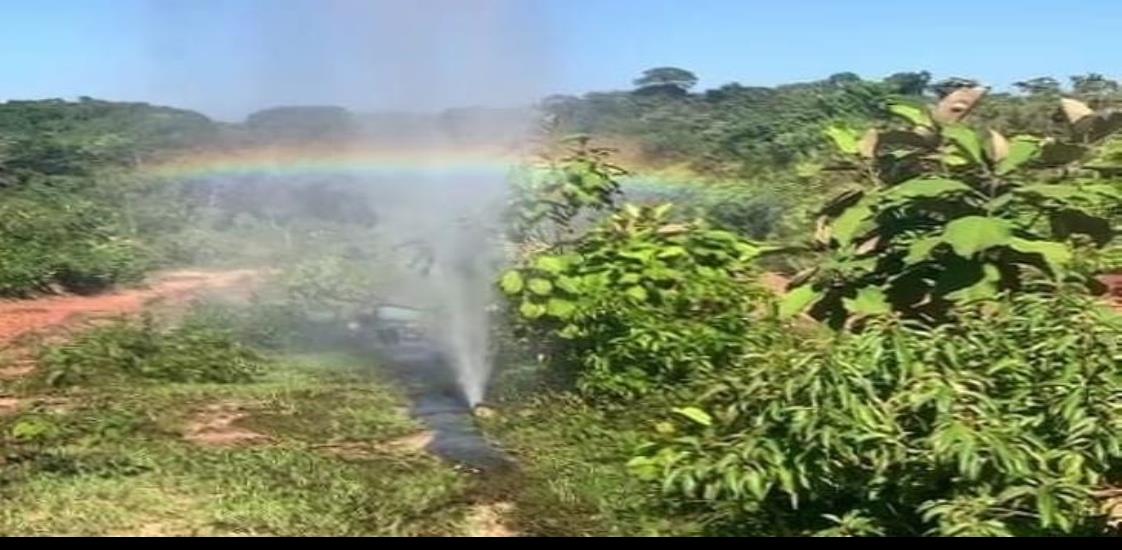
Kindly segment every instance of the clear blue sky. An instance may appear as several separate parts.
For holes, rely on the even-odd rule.
[[[706,87],[733,81],[760,86],[818,78],[850,70],[866,77],[880,77],[895,71],[927,69],[939,76],[966,75],[1000,87],[1020,79],[1042,75],[1066,76],[1091,71],[1122,78],[1117,31],[1122,28],[1122,0],[949,0],[926,2],[907,0],[143,0],[0,0],[0,99],[91,96],[110,99],[139,100],[189,107],[223,119],[236,119],[257,108],[280,104],[335,103],[358,109],[431,109],[463,104],[511,104],[549,93],[625,88],[642,69],[663,65],[681,66],[697,73]]]

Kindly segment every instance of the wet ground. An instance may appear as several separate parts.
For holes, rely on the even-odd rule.
[[[410,402],[410,414],[426,425],[433,433],[433,439],[426,447],[426,451],[445,460],[476,471],[491,471],[504,469],[513,466],[510,458],[492,442],[487,439],[478,428],[471,408],[460,390],[453,374],[437,353],[430,350],[414,350],[406,353],[383,352],[384,359],[390,363],[391,371],[407,391]]]

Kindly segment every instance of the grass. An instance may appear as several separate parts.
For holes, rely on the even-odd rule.
[[[232,384],[94,384],[21,397],[44,399],[17,414],[0,418],[0,501],[0,535],[106,535],[129,534],[174,535],[443,535],[466,533],[473,480],[428,455],[378,445],[422,429],[406,415],[403,397],[372,373],[362,359],[339,354],[287,357],[258,381]],[[232,448],[205,448],[183,440],[185,428],[201,408],[217,403],[237,403],[248,416],[235,425],[267,435],[269,443]],[[340,442],[359,442],[367,452],[343,456],[325,447]]]
[[[658,494],[627,471],[626,465],[641,440],[640,432],[650,417],[635,410],[609,413],[592,408],[578,399],[561,392],[530,392],[504,387],[501,379],[497,385],[500,414],[485,423],[485,429],[490,436],[498,440],[519,464],[519,470],[490,488],[514,504],[511,521],[518,531],[539,536],[682,536],[702,533],[702,525],[688,514],[672,513],[659,505]],[[525,378],[516,384],[526,384]]]
[[[176,382],[115,375],[101,368],[78,384],[57,388],[44,383],[44,374],[0,387],[1,394],[28,399],[19,414],[0,417],[0,535],[275,535],[279,536],[454,535],[480,532],[480,509],[501,510],[501,523],[519,534],[534,536],[685,535],[703,532],[695,517],[661,508],[656,493],[625,469],[646,422],[641,410],[605,413],[559,391],[548,391],[535,368],[512,373],[497,383],[499,414],[485,422],[484,430],[513,456],[518,467],[477,477],[398,442],[424,429],[408,415],[406,395],[367,356],[340,351],[269,356],[264,372],[250,381]],[[265,439],[231,449],[201,446],[184,438],[214,408],[238,413],[232,427],[262,435]]]

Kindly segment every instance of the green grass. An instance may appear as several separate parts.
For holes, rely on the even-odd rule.
[[[75,387],[46,394],[41,386],[14,390],[49,402],[0,419],[0,501],[0,535],[108,535],[131,534],[180,535],[440,535],[464,533],[475,481],[426,454],[393,449],[381,444],[422,429],[407,416],[403,397],[376,376],[362,358],[333,354],[285,358],[257,382],[230,384],[112,384]],[[201,408],[218,403],[234,403],[249,416],[235,425],[267,435],[268,443],[224,449],[198,446],[183,439],[184,430]],[[361,443],[363,453],[343,455],[330,452],[331,443]]]
[[[679,536],[701,533],[701,526],[688,514],[672,513],[659,505],[658,495],[627,471],[626,464],[632,456],[646,422],[639,411],[606,413],[590,407],[577,398],[558,392],[535,393],[504,388],[501,381],[497,390],[507,398],[500,397],[499,415],[484,424],[488,434],[499,441],[520,465],[518,471],[494,482],[490,490],[514,504],[511,521],[515,529],[527,534],[541,536]]]

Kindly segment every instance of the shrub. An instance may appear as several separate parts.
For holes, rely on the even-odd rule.
[[[748,263],[761,249],[729,232],[713,230],[700,223],[684,224],[668,223],[669,205],[653,208],[628,206],[601,226],[579,238],[570,248],[535,255],[521,268],[507,272],[500,283],[529,330],[546,346],[552,366],[570,374],[587,394],[630,398],[723,366],[739,354],[766,293],[753,283],[753,272]]]
[[[718,528],[753,526],[768,534],[1035,535],[1096,532],[1104,527],[1093,492],[1119,480],[1122,464],[1122,327],[1118,316],[1077,295],[1064,293],[1053,296],[1022,295],[960,310],[955,322],[932,329],[888,319],[872,323],[859,334],[841,333],[831,344],[794,336],[783,324],[757,328],[757,341],[734,369],[715,373],[700,384],[695,400],[659,426],[659,434],[631,464],[640,475],[660,482],[668,499],[707,510]]]
[[[1078,241],[1102,247],[1114,237],[1108,213],[1122,203],[1122,191],[1114,182],[1093,180],[1082,164],[1090,158],[1091,146],[1122,125],[1122,118],[1110,112],[1097,113],[1070,99],[1065,105],[1076,141],[1064,142],[1021,135],[1008,139],[991,129],[985,136],[960,122],[983,92],[978,87],[954,92],[932,109],[905,103],[890,104],[890,111],[909,122],[909,129],[870,130],[863,136],[839,125],[828,132],[848,160],[858,183],[847,187],[823,207],[816,246],[829,250],[826,259],[800,278],[785,302],[785,311],[795,313],[806,310],[838,327],[851,318],[902,312],[913,318],[940,321],[953,305],[992,297],[1000,292],[1047,291],[1054,281],[1094,282],[1074,267]]]
[[[44,191],[8,194],[0,202],[0,295],[23,296],[37,292],[48,292],[57,287],[76,292],[95,292],[118,282],[128,282],[138,280],[147,266],[144,252],[138,244],[125,236],[116,223],[114,213],[87,200]]]
[[[94,328],[68,343],[46,348],[41,355],[48,385],[65,386],[94,381],[133,378],[180,382],[234,383],[250,380],[267,366],[267,361],[258,353],[234,340],[228,331],[191,319],[177,327],[162,330],[149,315],[138,321],[122,319],[110,325]]]

